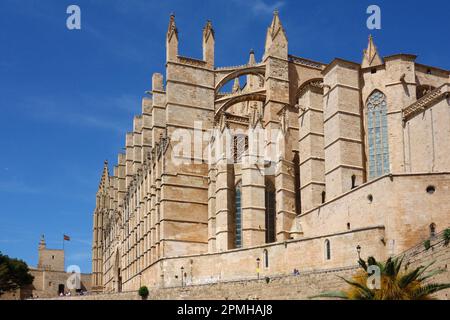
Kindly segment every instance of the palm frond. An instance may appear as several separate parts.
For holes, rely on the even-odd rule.
[[[395,276],[395,270],[396,270],[394,261],[390,258],[386,261],[384,273],[388,276]]]
[[[360,258],[358,261],[358,263],[362,269],[363,268],[366,272],[367,271],[367,267],[368,269],[366,262],[362,259]]]
[[[419,267],[409,272],[404,275],[398,280],[398,284],[400,288],[404,288],[411,284],[414,281],[420,276],[421,272],[421,267]]]
[[[417,278],[418,281],[422,282],[438,274],[445,272],[445,270],[443,269],[436,269],[422,276]]]
[[[418,300],[426,298],[429,298],[426,296],[428,296],[442,290],[450,288],[450,284],[443,284],[431,283],[421,287],[413,292],[412,297],[413,299]]]
[[[404,260],[404,256],[402,256],[401,259],[396,259],[396,274],[399,274],[400,270]]]
[[[377,263],[377,262],[373,256],[371,256],[369,257],[367,262],[369,266],[372,265],[376,265]]]
[[[368,299],[373,298],[374,294],[370,289],[363,285],[357,282],[346,279],[342,277],[338,276],[340,278],[348,284],[361,290],[362,296],[368,298]]]

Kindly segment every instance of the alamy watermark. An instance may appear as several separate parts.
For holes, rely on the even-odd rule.
[[[66,21],[66,25],[69,30],[80,30],[81,28],[81,10],[79,6],[77,5],[69,5],[67,8],[66,13],[69,14]]]
[[[381,289],[381,271],[379,266],[375,265],[369,265],[367,269],[368,276],[366,284],[368,288],[372,290],[377,289],[377,290]]]
[[[377,29],[381,29],[381,8],[377,5],[371,5],[367,8],[366,13],[371,15],[367,18],[366,24],[368,29],[371,30]]]
[[[71,274],[70,275],[66,282],[66,287],[70,290],[80,290],[81,288],[81,270],[79,266],[77,265],[69,265],[66,272]]]

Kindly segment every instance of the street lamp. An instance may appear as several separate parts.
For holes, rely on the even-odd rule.
[[[185,267],[181,266],[181,285],[183,288],[183,280],[184,272],[184,268]]]
[[[361,259],[360,255],[361,251],[361,246],[359,245],[357,245],[356,249],[358,254],[358,258]]]

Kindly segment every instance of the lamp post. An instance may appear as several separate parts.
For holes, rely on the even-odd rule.
[[[183,288],[183,282],[184,272],[184,268],[185,267],[181,266],[181,285]]]
[[[259,256],[256,260],[257,264],[257,268],[256,269],[257,273],[257,277],[259,280],[260,270],[260,260]]]
[[[361,254],[361,246],[359,245],[357,245],[356,249],[358,254],[358,258],[361,259],[360,252]]]

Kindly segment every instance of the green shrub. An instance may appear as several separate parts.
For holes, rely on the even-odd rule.
[[[444,240],[444,244],[447,246],[450,242],[450,228],[448,228],[444,230],[443,236]]]
[[[425,240],[423,244],[426,250],[430,249],[431,245],[431,241],[429,240]]]
[[[141,286],[138,291],[139,296],[141,296],[143,298],[147,298],[149,294],[149,291],[147,287],[145,286]]]

